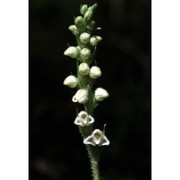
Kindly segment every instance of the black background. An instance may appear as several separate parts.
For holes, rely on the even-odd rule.
[[[98,33],[103,37],[103,41],[98,46],[96,58],[98,64],[101,68],[103,75],[96,84],[96,87],[101,86],[108,90],[110,97],[101,103],[99,107],[95,110],[96,127],[102,129],[103,125],[107,123],[106,130],[106,134],[110,140],[111,144],[105,148],[101,157],[100,168],[102,180],[151,180],[151,56],[151,4],[150,0],[83,0],[30,0],[29,5],[29,109],[29,172],[30,180],[69,180],[73,179],[84,180],[91,180],[91,176],[88,158],[77,127],[73,124],[76,114],[76,110],[77,104],[72,103],[71,99],[75,92],[75,89],[70,89],[62,85],[64,79],[70,74],[76,72],[76,61],[63,55],[64,50],[67,48],[67,44],[76,45],[74,37],[68,29],[69,25],[73,24],[73,17],[79,15],[79,5],[85,3],[91,6],[94,2],[98,2],[98,8],[94,18],[98,25],[103,29]]]

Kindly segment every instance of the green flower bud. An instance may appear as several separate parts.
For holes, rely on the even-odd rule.
[[[80,57],[81,55],[82,60],[87,61],[85,60],[89,59],[90,55],[91,55],[91,51],[87,48],[83,48],[80,52]]]
[[[85,3],[85,5],[82,5],[80,9],[81,14],[84,15],[88,9],[88,7]]]
[[[76,58],[77,54],[78,56],[79,51],[76,47],[72,46],[68,48],[67,48],[64,53],[64,55],[68,56],[72,58]]]
[[[90,34],[89,34],[85,32],[81,34],[80,37],[80,41],[85,44],[89,42],[90,38]]]
[[[78,82],[78,81],[76,77],[72,75],[68,76],[64,81],[63,84],[71,88],[75,88],[77,86]]]
[[[78,27],[80,27],[84,25],[84,21],[82,16],[77,16],[75,19],[75,25]]]
[[[93,12],[92,11],[88,9],[84,16],[84,19],[86,22],[91,20],[93,16]]]
[[[97,45],[102,39],[102,37],[100,36],[94,36],[90,38],[90,44],[93,46],[97,46]]]
[[[86,63],[81,63],[78,68],[78,72],[83,76],[88,75],[90,70],[89,65]]]
[[[92,66],[94,67],[91,67],[89,76],[93,79],[96,79],[101,76],[102,73],[101,72],[100,68],[96,66]]]
[[[70,25],[69,28],[70,31],[75,35],[79,32],[77,27],[74,25]]]

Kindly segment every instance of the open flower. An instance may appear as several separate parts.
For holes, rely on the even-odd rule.
[[[79,89],[73,97],[72,100],[74,102],[78,102],[84,104],[87,102],[88,98],[88,91],[85,89]]]
[[[95,129],[90,136],[89,136],[85,139],[84,139],[83,143],[85,144],[89,144],[94,146],[99,145],[97,146],[109,145],[110,143],[109,141],[102,131],[98,129]]]
[[[94,118],[86,112],[85,111],[81,111],[76,118],[74,122],[74,124],[84,127],[82,126],[88,126],[94,122]]]

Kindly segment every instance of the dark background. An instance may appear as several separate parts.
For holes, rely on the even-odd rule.
[[[63,55],[64,50],[67,48],[67,44],[76,45],[74,37],[68,29],[69,25],[73,24],[73,17],[79,15],[79,4],[86,3],[91,6],[96,1],[99,5],[94,19],[102,29],[99,33],[104,39],[98,46],[96,58],[98,64],[101,68],[103,75],[98,81],[95,87],[102,86],[108,90],[110,97],[101,103],[95,112],[95,116],[96,122],[95,127],[102,129],[103,125],[107,123],[106,130],[106,134],[110,140],[111,144],[105,148],[101,157],[100,168],[102,180],[151,180],[151,56],[151,4],[150,0],[83,0],[29,0],[29,106],[29,172],[30,180],[70,180],[74,179],[83,180],[91,180],[89,163],[85,149],[77,127],[73,124],[76,114],[76,110],[77,104],[72,103],[71,99],[75,92],[75,89],[70,89],[62,84],[64,79],[72,72],[76,73],[76,61]]]

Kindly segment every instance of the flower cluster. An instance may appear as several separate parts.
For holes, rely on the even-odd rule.
[[[69,26],[69,29],[75,37],[77,42],[77,46],[70,46],[65,50],[64,55],[77,60],[77,75],[70,75],[64,80],[63,84],[71,88],[77,88],[77,92],[75,94],[72,98],[73,102],[79,103],[84,105],[85,110],[79,112],[74,122],[74,124],[79,126],[81,128],[85,128],[92,125],[95,121],[93,117],[92,118],[93,111],[97,105],[98,102],[102,101],[109,96],[108,92],[103,88],[99,87],[94,90],[93,86],[97,78],[101,77],[102,73],[100,68],[93,62],[96,51],[97,46],[102,39],[102,37],[98,35],[94,35],[94,31],[102,28],[96,26],[96,22],[92,19],[96,8],[97,4],[88,7],[86,4],[80,7],[80,11],[81,15],[76,17],[74,20],[74,24]],[[84,138],[84,144],[89,144],[94,146],[96,145],[100,146],[105,145],[109,145],[109,141],[101,130],[97,129],[88,133],[90,134]]]

